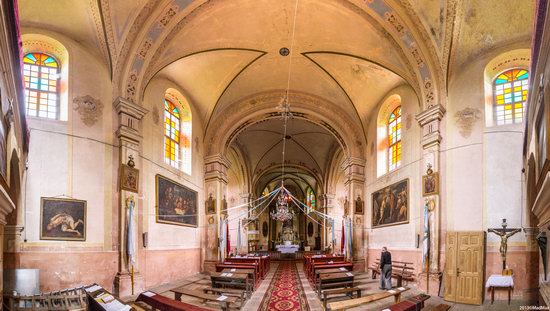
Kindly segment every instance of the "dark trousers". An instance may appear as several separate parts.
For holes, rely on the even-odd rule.
[[[391,279],[392,271],[392,265],[390,264],[386,264],[382,267],[381,271],[380,282],[380,287],[383,289],[392,289]]]

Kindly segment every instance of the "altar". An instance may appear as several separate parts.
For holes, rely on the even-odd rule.
[[[285,241],[285,243],[283,244],[277,245],[275,246],[276,250],[283,254],[292,254],[296,253],[299,249],[299,245],[293,244],[291,244],[291,241]]]

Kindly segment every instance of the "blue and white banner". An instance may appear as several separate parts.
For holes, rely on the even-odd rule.
[[[423,253],[422,259],[423,257],[423,263],[422,267],[423,271],[425,269],[429,259],[430,238],[429,219],[429,212],[428,203],[426,202],[424,209],[424,224],[423,229],[424,227],[423,240]]]

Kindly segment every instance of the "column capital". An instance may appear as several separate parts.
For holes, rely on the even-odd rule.
[[[231,163],[224,155],[220,154],[216,154],[205,157],[205,181],[207,182],[213,180],[219,180],[227,184],[228,180],[227,171],[231,165]]]
[[[116,132],[117,137],[123,141],[128,141],[131,143],[139,144],[142,138],[139,132],[139,123],[148,111],[145,109],[128,100],[121,97],[115,98],[114,105],[116,110],[119,117],[119,126]]]
[[[429,149],[433,147],[438,147],[442,139],[440,131],[440,124],[441,120],[445,114],[446,110],[442,105],[436,105],[422,112],[415,117],[418,122],[423,129],[423,134],[422,138],[421,143],[424,149]]]

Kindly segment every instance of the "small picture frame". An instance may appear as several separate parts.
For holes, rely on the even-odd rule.
[[[139,170],[135,168],[129,166],[125,164],[121,164],[120,171],[120,186],[121,190],[124,190],[136,193],[140,192],[139,191]]]
[[[433,173],[426,175],[425,174],[422,178],[422,189],[423,197],[439,194],[439,176],[438,172],[433,172]]]

